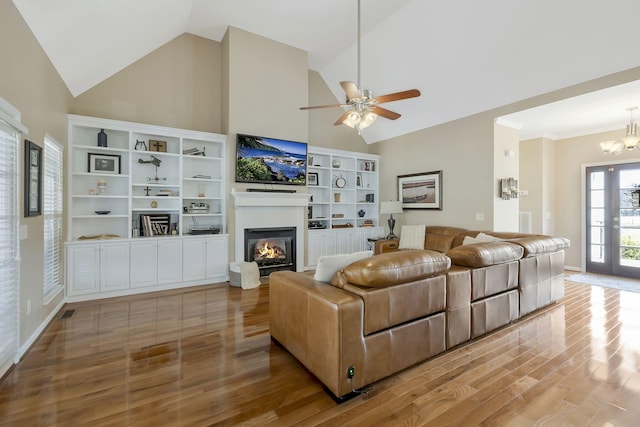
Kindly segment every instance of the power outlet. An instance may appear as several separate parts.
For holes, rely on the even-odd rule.
[[[353,366],[349,366],[347,370],[347,374],[348,378],[353,378],[355,375],[355,367]]]
[[[26,303],[26,314],[29,315],[31,314],[31,299],[28,299]]]

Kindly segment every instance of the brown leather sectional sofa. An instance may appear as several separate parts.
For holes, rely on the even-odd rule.
[[[284,271],[270,274],[270,330],[272,338],[280,343],[320,380],[335,397],[341,398],[356,390],[465,342],[495,330],[561,298],[564,291],[564,249],[570,244],[567,239],[548,236],[513,233],[484,233],[506,240],[462,245],[465,236],[475,237],[479,232],[450,227],[426,227],[425,249],[404,250],[377,255],[353,263],[337,271],[330,284],[315,281],[312,274]]]

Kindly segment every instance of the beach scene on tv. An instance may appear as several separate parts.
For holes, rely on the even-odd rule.
[[[237,139],[237,150],[236,181],[245,182],[275,183],[305,185],[306,177],[307,146],[305,143],[238,134]]]

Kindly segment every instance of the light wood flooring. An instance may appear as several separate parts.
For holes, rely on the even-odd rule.
[[[0,382],[0,426],[109,426],[292,425],[363,426],[472,425],[519,426],[541,425],[610,426],[640,426],[640,295],[566,281],[566,296],[558,303],[490,335],[380,381],[371,392],[338,405],[327,394],[320,383],[285,350],[270,340],[268,325],[268,284],[246,292],[225,284],[101,301],[69,304],[63,310],[76,310],[74,316],[64,319],[59,314],[20,363]]]

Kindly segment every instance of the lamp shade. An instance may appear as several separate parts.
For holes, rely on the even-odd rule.
[[[380,214],[398,214],[403,212],[402,205],[403,204],[399,201],[384,201],[380,203]]]

